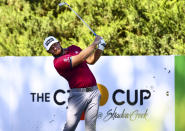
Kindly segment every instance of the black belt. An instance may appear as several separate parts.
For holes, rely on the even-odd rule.
[[[90,92],[95,90],[98,89],[97,86],[91,86],[93,87],[81,88],[73,88],[69,91],[74,92]]]

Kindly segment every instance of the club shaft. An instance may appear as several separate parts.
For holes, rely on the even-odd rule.
[[[90,29],[92,33],[96,36],[96,34],[89,26],[77,13],[65,2],[66,5],[73,11],[84,24]]]

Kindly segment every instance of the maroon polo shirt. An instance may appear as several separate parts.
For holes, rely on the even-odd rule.
[[[81,48],[78,47],[74,45],[71,46],[67,48],[68,52],[63,55],[54,59],[54,66],[58,73],[68,81],[70,88],[85,88],[93,86],[97,85],[96,84],[96,80],[94,76],[90,70],[85,60],[84,62],[83,62],[77,66],[72,68],[71,59],[71,57],[77,55],[81,52]]]

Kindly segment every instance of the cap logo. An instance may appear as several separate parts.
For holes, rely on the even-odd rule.
[[[50,43],[55,40],[52,38],[51,37],[48,41],[47,39],[46,46],[50,45],[48,44]]]

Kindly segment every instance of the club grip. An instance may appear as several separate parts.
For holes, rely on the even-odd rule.
[[[94,34],[95,37],[96,35],[96,33],[92,33]]]

